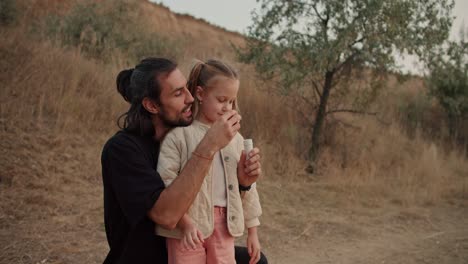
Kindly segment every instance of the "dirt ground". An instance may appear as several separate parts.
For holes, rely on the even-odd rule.
[[[299,174],[291,181],[265,177],[258,183],[264,211],[260,231],[261,243],[270,263],[468,263],[468,202],[466,197],[451,198],[436,204],[421,206],[411,206],[389,201],[379,200],[353,192],[344,192],[327,182],[326,175],[314,178]],[[104,230],[102,192],[99,158],[101,147],[105,139],[79,135],[58,136],[53,128],[34,125],[13,126],[2,119],[0,156],[0,263],[102,263],[108,249]],[[245,238],[239,238],[238,243],[243,244]]]
[[[421,207],[406,207],[391,204],[367,206],[362,204],[353,204],[352,198],[340,204],[334,203],[344,198],[336,193],[337,200],[328,200],[324,202],[323,197],[330,197],[332,190],[328,190],[320,182],[305,184],[295,183],[282,193],[288,192],[290,203],[268,202],[265,207],[277,205],[264,220],[265,224],[262,232],[267,234],[264,245],[273,263],[466,263],[468,259],[468,211],[466,202],[452,205],[445,205]],[[298,193],[298,197],[291,197]],[[274,189],[273,184],[270,188]]]

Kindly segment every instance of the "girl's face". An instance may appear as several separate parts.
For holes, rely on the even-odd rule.
[[[210,81],[208,86],[203,88],[199,86],[197,89],[196,95],[200,103],[199,106],[199,112],[197,116],[198,120],[206,124],[211,125],[226,112],[232,109],[237,97],[239,86],[239,82],[238,80],[225,77],[215,77]]]

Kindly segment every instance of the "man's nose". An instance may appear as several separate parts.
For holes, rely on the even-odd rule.
[[[185,104],[190,104],[194,102],[194,99],[192,95],[188,89],[187,88],[185,89],[186,91]]]

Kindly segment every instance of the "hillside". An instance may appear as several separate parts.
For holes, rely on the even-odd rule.
[[[212,25],[205,21],[200,19],[197,19],[189,15],[178,14],[171,12],[168,8],[145,1],[142,2],[145,18],[148,18],[148,26],[154,26],[155,30],[164,34],[171,35],[175,35],[184,39],[191,47],[196,54],[201,53],[200,55],[210,53],[210,56],[234,58],[231,48],[230,43],[237,45],[242,45],[244,42],[244,37],[237,33],[228,31],[219,27]]]
[[[328,123],[319,167],[321,172],[311,176],[304,172],[309,135],[308,128],[297,112],[289,107],[291,98],[283,98],[265,90],[264,84],[257,82],[251,67],[236,62],[230,43],[241,45],[244,37],[189,16],[176,14],[164,7],[140,0],[133,11],[141,20],[142,26],[179,41],[182,52],[177,58],[186,73],[194,58],[220,57],[232,61],[241,71],[241,88],[239,99],[243,116],[242,133],[253,138],[262,151],[264,174],[258,185],[263,209],[262,224],[259,231],[263,250],[271,263],[465,263],[468,258],[468,162],[465,154],[454,148],[448,148],[418,132],[407,133],[407,127],[398,121],[401,114],[399,106],[418,97],[426,89],[420,80],[414,78],[400,84],[393,76],[372,107],[380,112],[378,118],[345,114],[337,116]],[[0,263],[102,263],[108,249],[104,231],[100,152],[106,139],[117,131],[116,118],[129,107],[115,91],[115,77],[120,70],[131,65],[116,55],[118,63],[110,64],[88,56],[80,47],[64,47],[36,32],[40,32],[36,25],[50,13],[66,15],[79,1],[16,1],[21,8],[19,21],[16,25],[0,26],[0,80],[2,84],[0,98]],[[434,127],[438,126],[437,117],[427,120]],[[236,243],[246,244],[244,237]],[[303,112],[312,115],[306,107]]]
[[[204,20],[195,18],[189,15],[173,13],[166,7],[143,0],[137,0],[135,1],[122,1],[136,3],[133,10],[128,12],[136,12],[142,27],[146,27],[162,35],[170,37],[175,37],[184,44],[183,56],[187,56],[190,59],[197,57],[203,58],[207,56],[213,56],[223,58],[234,59],[234,55],[230,45],[242,45],[244,42],[244,37],[238,33],[229,31],[219,27],[212,25]],[[28,22],[31,19],[41,19],[49,13],[54,13],[63,14],[73,9],[73,5],[100,1],[87,0],[83,1],[73,0],[62,1],[58,0],[51,0],[46,2],[38,0],[30,1],[18,1],[21,8],[25,10],[22,14]]]

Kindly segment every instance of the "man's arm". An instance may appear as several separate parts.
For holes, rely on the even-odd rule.
[[[181,218],[189,208],[193,202],[200,189],[204,179],[210,168],[214,154],[229,143],[239,130],[241,117],[234,110],[227,113],[213,124],[195,150],[198,155],[192,155],[176,178],[167,188],[163,190],[158,199],[148,213],[148,216],[156,223],[167,229],[174,229]]]

